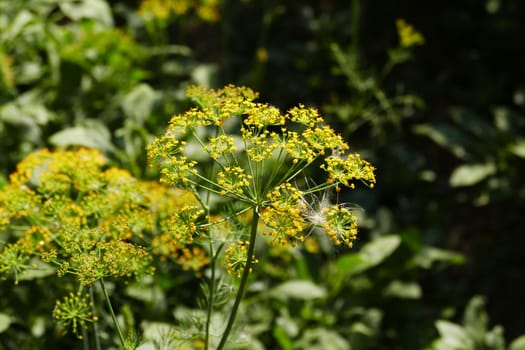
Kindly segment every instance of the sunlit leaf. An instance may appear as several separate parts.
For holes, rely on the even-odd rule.
[[[392,297],[406,299],[417,299],[421,298],[422,294],[422,290],[418,283],[414,282],[406,282],[397,280],[393,280],[383,291],[383,295],[387,297]]]
[[[0,313],[0,333],[1,333],[8,329],[12,321],[10,316],[4,313]]]
[[[437,320],[436,323],[436,327],[441,337],[440,342],[439,350],[443,349],[454,350],[473,350],[475,349],[473,341],[463,327],[448,321],[442,320]]]
[[[436,144],[449,151],[457,157],[461,159],[467,158],[468,150],[472,144],[472,141],[470,137],[453,126],[446,124],[436,124],[421,124],[413,127],[413,133],[420,135],[425,136],[432,140]]]
[[[521,336],[512,341],[512,342],[510,345],[509,350],[525,350],[525,335],[521,335]]]
[[[271,290],[270,295],[278,299],[289,299],[287,298],[307,300],[322,298],[326,297],[326,290],[310,281],[302,280],[292,280],[283,283],[279,285]]]
[[[466,164],[458,166],[452,173],[449,179],[449,183],[451,187],[469,186],[473,185],[482,181],[488,177],[496,172],[496,168],[495,164],[491,163],[486,163],[484,164]]]
[[[413,257],[412,262],[418,267],[422,268],[427,269],[431,268],[434,263],[439,262],[443,262],[453,264],[462,264],[466,261],[463,255],[450,251],[428,246],[426,246],[419,252]]]
[[[396,250],[401,242],[401,238],[397,235],[385,235],[374,240],[364,245],[360,251],[356,254],[348,254],[342,257],[337,260],[337,267],[339,275],[349,276],[360,273],[381,263]]]
[[[65,129],[56,133],[51,136],[49,141],[55,146],[64,147],[75,145],[76,146],[81,146],[99,149],[103,151],[112,151],[114,147],[111,141],[111,134],[105,125],[98,121],[92,120],[81,126],[77,126]]]
[[[523,138],[518,138],[510,147],[510,152],[519,157],[524,158],[525,158],[525,139]]]
[[[145,84],[141,84],[137,86],[124,97],[122,103],[122,107],[126,115],[134,120],[138,125],[143,125],[145,121],[150,115],[156,96],[155,92],[149,85]]]
[[[113,27],[113,19],[111,9],[106,1],[102,0],[85,0],[73,2],[66,1],[59,4],[61,11],[71,19],[75,21],[82,19],[89,19],[94,20],[102,24],[106,27],[109,28]]]

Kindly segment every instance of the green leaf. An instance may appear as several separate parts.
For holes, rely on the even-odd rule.
[[[0,333],[4,332],[6,330],[10,327],[11,321],[12,320],[10,316],[4,313],[0,313]]]
[[[413,258],[411,262],[416,266],[422,268],[427,269],[431,268],[433,264],[437,262],[441,262],[459,265],[465,263],[465,258],[463,255],[450,251],[440,249],[433,247],[428,246],[420,250]]]
[[[114,147],[111,141],[111,135],[106,126],[99,121],[95,120],[86,120],[83,125],[65,129],[52,135],[49,140],[51,144],[60,147],[65,147],[73,145],[99,149],[105,152],[113,151]]]
[[[314,328],[305,330],[303,336],[299,339],[295,341],[294,345],[294,349],[319,349],[342,350],[350,350],[351,346],[350,345],[345,338],[335,331],[331,329],[321,328]]]
[[[510,345],[509,350],[525,350],[525,335],[522,335],[520,336],[514,340],[512,342]]]
[[[154,102],[156,98],[156,93],[149,85],[145,84],[139,84],[123,98],[122,103],[122,107],[126,115],[134,120],[136,124],[143,125],[145,121],[151,113]]]
[[[400,236],[396,235],[386,235],[375,239],[372,241],[364,245],[360,251],[356,254],[349,254],[342,257],[337,260],[337,270],[340,275],[349,276],[365,271],[381,263],[397,249],[401,242]]]
[[[90,19],[98,22],[102,24],[107,28],[113,28],[113,21],[111,9],[105,0],[84,0],[82,1],[66,1],[59,4],[61,11],[67,16],[74,21],[78,21],[82,19]]]
[[[308,300],[322,298],[326,297],[326,290],[310,281],[302,280],[292,280],[283,283],[277,286],[270,291],[270,295],[277,299],[285,300],[290,298],[295,299]]]
[[[483,180],[496,172],[496,167],[494,163],[487,163],[483,164],[465,164],[457,167],[450,176],[449,181],[450,186],[454,187],[467,186],[471,186],[482,181]]]
[[[55,274],[55,268],[48,264],[38,259],[32,259],[30,262],[31,268],[29,268],[19,275],[19,280],[31,280],[35,279],[42,278]]]
[[[488,329],[489,322],[489,318],[484,308],[485,303],[484,298],[478,295],[471,298],[466,308],[464,313],[463,320],[464,329],[479,343],[484,343],[486,339],[484,339]]]
[[[457,157],[464,160],[468,155],[468,150],[473,143],[471,137],[450,125],[446,124],[439,124],[422,124],[414,126],[412,130],[416,134],[428,137],[434,142],[443,148],[449,151]]]
[[[466,108],[460,107],[452,107],[449,111],[451,116],[453,120],[474,135],[478,137],[483,140],[493,139],[494,135],[494,130],[493,126],[488,123],[482,118],[478,115],[474,113]]]
[[[421,298],[422,294],[422,290],[418,283],[414,282],[405,282],[397,280],[393,280],[383,291],[383,295],[386,297],[390,297],[406,299],[417,299]]]
[[[525,139],[523,138],[518,138],[510,147],[510,152],[515,155],[522,158],[525,158]]]
[[[474,350],[474,344],[472,340],[469,336],[467,332],[460,326],[456,324],[443,320],[438,320],[435,325],[441,337],[439,344],[438,349],[459,350]]]

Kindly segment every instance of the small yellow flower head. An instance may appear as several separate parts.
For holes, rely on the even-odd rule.
[[[207,148],[208,152],[213,159],[217,159],[223,156],[227,156],[227,155],[236,151],[236,147],[234,145],[234,141],[233,137],[224,134],[217,137],[210,138],[209,143]]]
[[[224,260],[226,269],[230,275],[240,278],[245,268],[249,242],[245,240],[230,244],[227,249],[226,247]],[[257,264],[258,260],[254,258],[252,262],[253,264]]]
[[[194,205],[186,205],[172,215],[169,221],[169,230],[177,244],[186,244],[193,243],[194,239],[198,236],[199,229],[198,224],[198,220],[202,218],[204,214],[204,210]]]
[[[57,300],[53,313],[54,319],[61,324],[64,332],[71,328],[72,332],[80,339],[82,339],[82,329],[87,329],[87,323],[93,322],[94,320],[91,310],[91,303],[88,295],[83,295],[79,292],[75,294],[71,293],[61,300]]]
[[[401,46],[408,48],[413,46],[422,45],[425,43],[425,39],[423,35],[419,32],[411,25],[407,23],[404,19],[397,19],[396,24],[397,28]]]
[[[247,117],[243,121],[244,124],[250,128],[254,128],[261,129],[268,126],[277,126],[285,124],[285,117],[281,115],[280,111],[276,108],[265,104],[258,103],[252,108],[247,112]]]
[[[302,235],[307,225],[302,213],[305,209],[305,205],[302,199],[302,192],[289,183],[283,183],[275,188],[267,196],[271,204],[261,215],[262,220],[269,229],[265,234],[271,237],[272,244],[288,245],[295,246],[298,241],[302,242],[304,238]]]
[[[269,135],[270,133],[267,129],[259,133],[253,133],[249,131],[245,128],[242,128],[241,131],[246,146],[245,150],[251,162],[259,162],[270,159],[272,156],[274,151],[278,146]]]
[[[287,117],[293,122],[301,124],[310,128],[313,128],[317,124],[323,123],[323,118],[319,114],[317,110],[313,108],[306,108],[301,103],[300,105],[289,110]]]
[[[356,153],[350,154],[345,158],[341,158],[337,156],[331,156],[325,159],[325,164],[321,165],[321,168],[328,172],[329,176],[329,183],[342,184],[347,187],[353,188],[355,186],[351,182],[356,180],[360,180],[366,183],[371,187],[373,187],[376,181],[374,172],[375,168],[366,161],[361,159],[359,154]]]
[[[343,140],[341,136],[337,134],[330,126],[324,125],[324,126],[306,129],[302,135],[311,147],[320,152],[320,154],[324,154],[325,149],[336,150],[340,152],[343,152],[349,149],[349,147]]]
[[[200,276],[199,270],[200,272],[203,268],[203,267],[209,264],[210,260],[205,250],[199,247],[195,246],[189,247],[184,246],[180,249],[176,259],[177,259],[177,263],[181,265],[182,269],[186,271],[191,270],[195,271]]]
[[[341,205],[334,205],[329,208],[324,209],[325,218],[322,226],[330,239],[337,245],[344,244],[351,249],[352,246],[352,241],[356,239],[357,235],[357,221],[355,215],[347,208]]]
[[[252,176],[246,174],[243,168],[237,166],[235,167],[226,167],[218,173],[218,177],[217,184],[221,190],[221,194],[226,195],[226,194],[243,195],[248,189]]]
[[[289,155],[294,165],[302,161],[309,163],[313,162],[319,153],[309,145],[307,141],[303,139],[302,135],[297,132],[284,129],[283,128],[282,133],[272,133],[272,137],[275,142]]]
[[[271,203],[271,206],[277,209],[290,210],[288,211],[302,210],[304,204],[302,200],[303,195],[302,191],[301,191],[291,184],[287,182],[275,187],[273,191],[268,194],[267,196]]]
[[[292,207],[282,208],[268,207],[261,214],[261,219],[269,229],[263,233],[270,237],[271,244],[278,244],[283,246],[290,245],[294,247],[297,245],[297,242],[302,242],[304,238],[303,234],[306,227],[307,227],[307,223],[303,217],[297,209]]]

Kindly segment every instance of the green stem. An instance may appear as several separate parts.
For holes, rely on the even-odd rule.
[[[99,335],[98,324],[96,320],[93,323],[93,329],[95,345],[95,349],[97,350],[101,350]],[[95,298],[94,300],[93,286],[91,283],[89,286],[89,293],[92,305],[92,315],[96,317]]]
[[[219,344],[216,350],[222,350],[225,345],[233,325],[236,315],[238,308],[243,297],[248,278],[250,273],[253,261],[253,256],[257,232],[257,228],[259,219],[258,212],[258,208],[256,205],[253,209],[253,215],[248,249],[246,262],[245,267],[242,274],[238,291],[225,329]]]
[[[213,252],[213,243],[210,236],[210,255],[212,256],[212,260],[210,265],[211,271],[211,275],[210,280],[208,284],[209,293],[209,297],[207,310],[205,334],[205,345],[203,349],[208,350],[209,344],[209,332],[211,321],[211,317],[213,309],[213,305],[215,297],[215,267],[216,257]]]
[[[103,293],[107,303],[109,311],[116,329],[123,349],[126,349],[126,341],[119,324],[115,314],[110,300],[109,295],[105,286],[103,279],[102,278],[99,280],[102,288]]]

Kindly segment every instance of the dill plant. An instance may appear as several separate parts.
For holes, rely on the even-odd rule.
[[[56,301],[53,316],[63,332],[71,331],[88,344],[87,333],[89,323],[93,326],[95,348],[101,349],[97,331],[97,320],[93,284],[98,283],[123,348],[128,349],[130,341],[119,327],[106,286],[105,280],[121,281],[153,274],[155,270],[155,261],[175,260],[184,270],[199,270],[209,262],[204,250],[191,244],[177,241],[169,229],[177,218],[174,213],[184,213],[184,207],[195,201],[192,194],[186,191],[170,189],[155,182],[138,181],[125,170],[107,166],[107,159],[98,150],[81,148],[74,150],[50,151],[45,149],[32,153],[19,163],[9,182],[0,192],[0,278],[13,278],[15,286],[32,273],[39,271],[41,277],[60,277],[57,292],[70,289],[66,296]],[[190,214],[187,219],[194,220]]]
[[[375,183],[374,167],[356,153],[351,153],[348,145],[324,120],[317,110],[300,105],[284,113],[277,108],[266,103],[257,102],[258,94],[249,88],[230,85],[217,90],[194,86],[187,88],[187,94],[196,105],[184,113],[173,116],[165,133],[152,141],[147,148],[149,163],[159,169],[161,183],[193,191],[205,215],[204,221],[196,226],[191,215],[179,216],[184,222],[177,222],[185,234],[177,237],[191,241],[189,234],[203,242],[207,239],[211,270],[206,294],[208,299],[207,319],[204,332],[204,349],[211,347],[210,321],[215,299],[217,262],[222,255],[226,271],[239,279],[239,286],[227,321],[216,347],[221,350],[227,342],[250,274],[257,259],[254,255],[255,240],[259,233],[267,237],[271,245],[294,246],[303,241],[313,225],[322,228],[335,245],[351,246],[357,235],[356,217],[346,205],[338,203],[324,205],[320,212],[313,214],[308,200],[329,190],[341,191],[344,187],[353,189],[358,182],[372,188]],[[312,187],[300,180],[308,176],[308,170],[321,169],[326,175],[324,181]],[[239,216],[248,221],[245,232],[233,229],[229,234],[224,232],[224,221],[236,221]]]

